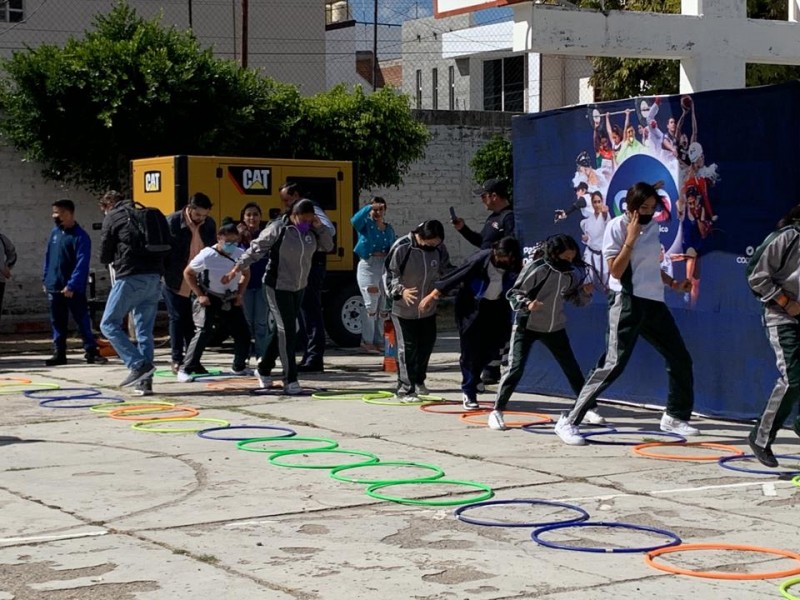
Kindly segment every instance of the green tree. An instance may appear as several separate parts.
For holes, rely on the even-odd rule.
[[[498,133],[479,149],[469,163],[473,173],[473,179],[479,184],[490,178],[504,178],[513,183],[513,159],[511,142]]]

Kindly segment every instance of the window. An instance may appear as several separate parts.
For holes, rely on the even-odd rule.
[[[455,110],[455,67],[451,65],[448,69],[448,82],[449,104],[449,110]]]
[[[0,22],[9,22],[14,23],[22,21],[24,17],[23,0],[0,0]]]
[[[515,56],[502,59],[498,59],[484,62],[484,110],[499,111],[524,112],[524,56]]]
[[[432,107],[434,110],[438,109],[438,68],[432,68]]]
[[[422,70],[416,70],[416,108],[421,110],[422,106]]]

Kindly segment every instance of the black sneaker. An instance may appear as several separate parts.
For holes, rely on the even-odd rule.
[[[490,366],[485,368],[482,372],[480,376],[481,381],[485,384],[489,385],[498,383],[500,379],[501,375],[499,366]]]
[[[87,351],[84,355],[85,361],[89,364],[106,364],[109,360],[105,357],[101,356],[98,350],[94,349],[95,350]]]
[[[319,363],[308,363],[304,364],[298,365],[297,370],[298,372],[311,373],[324,373],[324,368],[323,364]]]
[[[135,384],[133,391],[133,396],[149,396],[153,395],[153,391],[152,387],[153,381],[152,376],[142,380]]]
[[[748,438],[748,442],[753,454],[758,461],[765,466],[772,468],[775,468],[779,466],[778,460],[777,460],[769,446],[763,448],[757,445],[752,439]]]
[[[67,364],[67,359],[65,354],[55,353],[49,358],[45,360],[45,366],[57,366]]]
[[[203,365],[199,364],[186,369],[194,375],[209,375],[209,372]]]
[[[152,375],[156,369],[154,365],[150,362],[146,362],[141,366],[131,370],[128,376],[121,382],[119,387],[125,387],[133,385]]]

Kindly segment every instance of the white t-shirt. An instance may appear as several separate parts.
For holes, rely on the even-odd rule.
[[[653,220],[641,229],[642,231],[631,252],[630,265],[632,269],[633,296],[664,302],[664,285],[661,278],[659,224]],[[603,258],[606,262],[620,253],[627,235],[628,216],[624,215],[613,219],[606,226],[603,244]],[[609,289],[618,292],[623,291],[619,280],[609,275]]]
[[[232,269],[237,259],[243,254],[243,250],[237,247],[231,254],[229,258],[221,254],[213,247],[206,247],[193,258],[189,264],[190,268],[197,273],[201,288],[206,289],[215,294],[223,296],[228,292],[234,292],[238,289],[240,277],[236,277],[226,285],[221,284],[221,278]]]

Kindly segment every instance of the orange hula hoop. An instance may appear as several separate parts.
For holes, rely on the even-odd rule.
[[[14,382],[8,384],[0,383],[0,386],[6,385],[9,386],[14,386],[20,384],[27,384],[32,383],[32,379],[17,377],[0,377],[0,381],[5,382],[5,381]]]
[[[661,548],[647,553],[644,560],[646,564],[658,570],[673,574],[678,574],[711,579],[740,580],[753,580],[785,578],[800,574],[800,566],[782,571],[759,573],[731,573],[710,571],[706,572],[680,568],[668,565],[658,564],[653,561],[655,557],[665,554],[676,552],[696,550],[724,550],[757,552],[776,555],[791,559],[800,562],[800,554],[791,551],[740,544],[710,543],[698,543],[694,544],[684,544],[676,546]]]
[[[182,417],[189,418],[199,415],[199,411],[195,408],[187,406],[162,407],[154,406],[139,405],[135,406],[126,407],[110,411],[108,414],[112,419],[122,420],[151,421]],[[176,412],[181,413],[180,415],[168,417],[161,415],[149,417],[140,416],[149,413],[171,413]]]
[[[510,428],[517,427],[522,427],[526,425],[551,423],[552,419],[547,415],[539,413],[523,411],[502,411],[504,415],[527,415],[531,417],[536,417],[537,421],[528,420],[524,421],[511,421],[505,420],[505,425]],[[460,414],[459,419],[466,423],[487,426],[486,420],[477,420],[478,417],[486,416],[492,412],[491,410],[481,410],[479,411],[472,411]]]
[[[735,447],[729,445],[710,442],[651,442],[633,446],[632,451],[636,454],[649,458],[664,460],[683,461],[716,461],[725,455],[686,455],[670,454],[651,452],[645,451],[649,448],[662,446],[681,447],[707,447],[725,451],[735,455],[742,455],[745,453]]]

